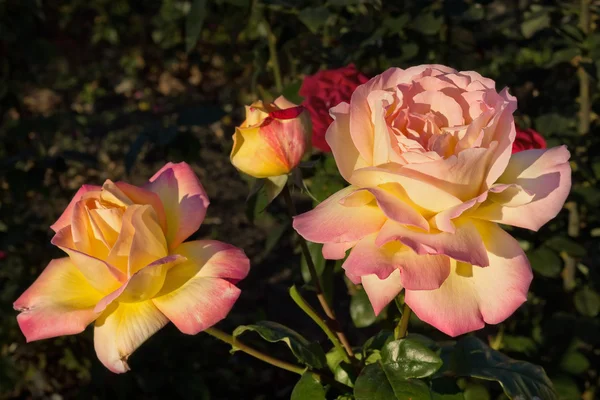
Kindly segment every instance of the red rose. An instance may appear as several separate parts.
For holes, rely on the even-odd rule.
[[[303,104],[310,113],[313,128],[312,143],[313,146],[325,152],[330,152],[331,150],[325,139],[325,134],[329,126],[333,120],[329,114],[329,109],[337,105],[342,102],[349,102],[352,94],[356,87],[368,81],[368,78],[357,70],[353,64],[351,64],[345,67],[337,69],[320,71],[313,75],[305,77],[299,92],[300,96],[304,97]]]
[[[529,129],[523,130],[518,127],[516,129],[516,137],[514,143],[513,141],[512,153],[520,152],[520,151],[532,149],[546,149],[546,142],[542,135],[533,129]]]

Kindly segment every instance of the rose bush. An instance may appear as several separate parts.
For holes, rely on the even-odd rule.
[[[524,150],[535,149],[546,149],[546,142],[543,136],[539,133],[533,129],[522,129],[518,127],[516,129],[516,136],[512,148],[513,153],[519,152]]]
[[[358,86],[368,81],[367,77],[358,71],[354,65],[352,64],[342,68],[320,71],[313,75],[305,76],[298,94],[305,98],[302,104],[309,112],[311,117],[313,133],[312,136],[312,145],[317,148],[325,152],[330,152],[331,150],[325,139],[325,133],[333,120],[329,114],[329,109],[343,102],[349,101],[352,94]]]
[[[377,314],[404,289],[406,302],[420,318],[448,334],[454,336],[503,321],[525,301],[532,274],[527,258],[516,240],[499,227],[499,223],[537,230],[560,211],[570,188],[569,152],[564,146],[547,150],[530,150],[511,155],[516,132],[512,114],[516,108],[516,99],[505,89],[498,93],[494,82],[474,72],[459,72],[441,65],[426,65],[406,69],[392,68],[357,88],[348,103],[341,103],[330,110],[334,120],[326,135],[340,173],[350,185],[332,196],[312,210],[295,218],[293,227],[307,240],[323,244],[323,255],[329,259],[343,259],[348,249],[352,249],[343,266],[349,278],[364,287]]]
[[[158,171],[143,188],[108,180],[101,187],[86,185],[81,188],[52,228],[56,233],[51,242],[67,253],[68,257],[52,260],[36,281],[13,304],[19,312],[18,323],[28,341],[81,332],[94,321],[94,345],[100,361],[114,373],[128,371],[127,359],[144,341],[170,321],[183,333],[195,334],[215,324],[227,315],[241,292],[234,284],[248,275],[249,262],[243,251],[228,244],[212,240],[184,241],[198,229],[205,216],[209,200],[202,186],[189,166],[185,163],[168,164]]]

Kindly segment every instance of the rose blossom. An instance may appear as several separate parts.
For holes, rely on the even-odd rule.
[[[441,65],[425,65],[406,69],[392,68],[354,90],[350,103],[341,103],[330,111],[335,120],[325,135],[341,174],[350,184],[309,212],[295,217],[294,228],[307,240],[323,244],[323,255],[330,259],[342,259],[348,249],[352,249],[343,266],[348,277],[355,283],[362,283],[377,314],[404,289],[406,302],[420,318],[448,334],[454,336],[503,321],[525,301],[532,274],[527,258],[516,240],[499,227],[499,223],[537,230],[560,211],[570,188],[569,152],[564,146],[547,150],[530,150],[511,155],[515,127],[512,114],[516,108],[516,99],[505,89],[497,94],[494,82],[474,72],[459,72]]]
[[[530,128],[523,130],[516,126],[516,137],[512,147],[512,153],[520,152],[520,151],[532,149],[546,149],[546,142],[542,135],[536,131]]]
[[[142,188],[119,182],[106,181],[102,187],[86,185],[80,189],[57,222],[51,227],[56,233],[51,242],[67,253],[68,257],[52,260],[35,282],[20,297],[13,305],[19,311],[18,322],[28,342],[41,339],[81,332],[94,321],[94,345],[100,361],[113,372],[121,373],[128,370],[127,357],[147,339],[171,320],[182,333],[195,334],[215,324],[227,315],[241,292],[234,284],[248,275],[249,262],[243,251],[228,244],[212,240],[199,240],[182,243],[197,230],[205,217],[209,201],[202,186],[188,165],[168,163]]]
[[[304,98],[303,104],[307,109],[311,116],[312,126],[313,130],[312,141],[313,146],[325,152],[330,152],[331,150],[325,139],[325,134],[329,125],[334,121],[329,114],[329,109],[343,102],[349,101],[352,94],[359,85],[368,81],[368,78],[358,71],[353,64],[337,69],[326,70],[320,71],[313,75],[305,76],[298,94]]]
[[[268,104],[258,101],[246,107],[246,120],[237,128],[233,137],[234,142],[230,157],[232,164],[239,170],[251,176],[258,178],[271,178],[286,175],[300,162],[305,152],[310,146],[310,118],[304,107],[295,105],[281,96],[274,103]]]

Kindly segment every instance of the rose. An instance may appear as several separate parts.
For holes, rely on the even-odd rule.
[[[350,65],[338,69],[326,70],[320,71],[313,75],[306,76],[303,81],[299,92],[300,96],[304,97],[303,105],[309,111],[311,118],[313,130],[312,141],[313,146],[325,152],[330,152],[331,150],[325,139],[325,134],[329,126],[333,120],[329,114],[329,109],[343,102],[349,101],[352,94],[359,85],[368,81],[368,78],[359,72],[352,63]]]
[[[517,127],[516,130],[516,137],[512,147],[512,153],[520,152],[520,151],[532,149],[543,149],[547,148],[545,138],[536,131],[530,128],[524,130]]]
[[[525,301],[532,274],[528,261],[517,241],[499,227],[499,223],[537,230],[560,211],[570,188],[569,152],[563,147],[546,150],[530,150],[510,155],[516,132],[512,115],[517,101],[505,90],[497,94],[494,82],[474,72],[459,72],[440,65],[425,65],[404,70],[393,67],[355,90],[349,104],[343,102],[330,111],[335,120],[325,134],[341,174],[351,185],[335,194],[311,211],[295,217],[294,228],[307,240],[323,244],[323,255],[330,259],[342,259],[348,249],[352,249],[343,266],[348,277],[355,283],[362,283],[376,312],[380,312],[404,288],[406,302],[422,320],[453,336],[481,328],[487,323],[499,323],[508,317]]]
[[[260,100],[246,107],[246,120],[237,128],[233,137],[234,142],[230,157],[232,164],[240,171],[257,178],[272,178],[286,175],[298,165],[310,144],[310,118],[304,107],[295,105],[281,96],[271,104],[265,104]]]
[[[66,252],[69,257],[52,260],[36,281],[20,297],[13,305],[19,311],[18,322],[28,341],[82,332],[88,324],[94,322],[94,345],[100,361],[114,373],[128,371],[127,358],[132,352],[170,320],[185,334],[195,334],[215,324],[227,315],[240,294],[235,284],[248,274],[249,262],[243,251],[228,244],[212,240],[184,241],[198,229],[205,216],[209,201],[205,191],[189,166],[185,163],[173,164],[169,163],[154,175],[143,188],[120,182],[106,181],[102,187],[85,185],[81,188],[52,228],[56,233],[51,242]]]

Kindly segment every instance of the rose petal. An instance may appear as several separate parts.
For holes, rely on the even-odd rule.
[[[337,192],[312,210],[294,217],[293,226],[296,231],[307,240],[317,243],[335,243],[356,241],[369,234],[378,231],[386,220],[385,216],[375,204],[374,200],[369,204],[353,207],[342,205],[340,201],[358,189],[351,186]]]
[[[135,205],[129,207],[125,212],[123,219],[123,225],[121,233],[131,232],[131,245],[128,256],[128,276],[131,276],[146,266],[168,255],[167,244],[164,235],[156,218],[156,214],[151,206],[145,205]]]
[[[417,253],[421,255],[445,255],[460,261],[467,262],[484,267],[489,265],[489,262],[484,244],[480,235],[473,222],[468,219],[459,219],[455,221],[456,229],[455,234],[443,232],[435,233],[417,232],[393,221],[389,220],[385,223],[378,235],[375,243],[380,246],[394,240],[398,240],[411,248]]]
[[[152,299],[156,305],[175,325],[182,332],[188,334],[196,334],[212,326],[226,317],[238,298],[241,292],[235,285],[223,279],[215,278],[196,278],[190,280],[179,289],[163,296]]]
[[[176,253],[188,259],[188,262],[178,266],[169,272],[169,278],[173,285],[173,279],[176,275],[183,278],[187,276],[191,278],[193,276],[211,278],[220,278],[235,283],[245,278],[249,274],[250,262],[243,250],[229,244],[213,240],[198,240],[184,243],[176,249]],[[187,275],[185,271],[189,271],[190,275]]]
[[[334,120],[327,130],[325,137],[327,143],[330,147],[340,173],[345,180],[349,182],[354,170],[363,166],[368,166],[360,155],[350,136],[349,119],[350,111],[349,104],[345,103],[341,103],[330,109],[330,113]]]
[[[407,197],[418,206],[435,213],[440,212],[463,203],[460,199],[438,187],[435,182],[430,182],[417,177],[410,176],[405,173],[411,171],[404,171],[391,165],[384,166],[364,168],[354,171],[350,180],[354,186],[368,188],[376,187],[385,184],[394,183],[398,183],[406,193]]]
[[[99,360],[110,370],[115,373],[122,373],[130,370],[126,360],[139,346],[166,324],[168,320],[151,301],[133,303],[112,303],[95,322],[94,337],[94,346]]]
[[[418,255],[413,250],[397,241],[391,242],[379,247],[375,244],[376,234],[372,234],[360,240],[352,250],[349,256],[342,266],[354,283],[358,283],[361,277],[374,274],[380,279],[385,279],[396,270],[400,270],[400,280],[403,287],[413,290],[430,290],[439,288],[448,276],[450,269],[449,257],[436,255]]]
[[[144,267],[131,276],[121,287],[103,298],[95,306],[94,311],[98,313],[102,312],[111,304],[115,301],[124,302],[138,302],[148,300],[155,296],[163,287],[167,273],[173,267],[186,261],[185,257],[178,255],[170,255],[154,262]]]
[[[99,315],[94,312],[94,305],[102,298],[102,294],[89,284],[86,278],[69,258],[53,259],[37,279],[15,302],[13,306],[17,310],[22,312],[16,317],[20,327],[28,342],[57,336],[75,334],[82,332]]]
[[[71,230],[73,245],[74,249],[83,253],[88,254],[100,259],[106,259],[110,250],[107,246],[107,241],[104,237],[101,229],[90,216],[89,210],[84,201],[78,201],[73,207],[70,226]]]
[[[471,199],[481,194],[490,165],[490,161],[494,153],[495,145],[489,149],[485,148],[473,148],[464,150],[457,155],[435,161],[417,164],[408,164],[402,168],[403,174],[411,177],[416,180],[427,182],[436,187],[464,201]]]
[[[487,93],[489,96],[499,96],[503,103],[498,113],[493,120],[495,122],[490,126],[484,128],[485,136],[482,146],[489,148],[492,142],[496,142],[497,144],[494,154],[490,162],[490,166],[486,181],[486,186],[490,187],[502,174],[510,160],[512,151],[512,145],[516,136],[516,130],[513,117],[513,114],[517,107],[517,99],[508,93],[508,89],[504,88],[500,94],[498,95],[493,91]]]
[[[485,201],[488,197],[488,192],[485,192],[480,195],[457,206],[452,207],[437,214],[433,219],[434,225],[441,231],[455,234],[456,228],[452,220],[453,220],[459,217],[464,213],[470,210],[475,206]]]
[[[476,210],[474,217],[529,229],[536,231],[547,222],[559,213],[569,193],[571,186],[571,169],[568,161],[570,154],[565,146],[543,150],[528,150],[513,154],[508,167],[498,182],[506,184],[516,184],[528,194],[534,196],[530,203],[518,205],[521,201],[512,206],[501,197],[493,197]]]
[[[251,127],[249,128],[236,128],[233,138],[234,143],[231,154],[231,162],[237,169],[253,177],[260,178],[283,175],[289,173],[289,167],[286,159],[282,157],[266,142],[260,131],[260,127]]]
[[[324,243],[322,250],[323,257],[326,259],[335,260],[339,260],[345,258],[347,250],[353,247],[357,242],[353,241],[352,242],[332,243]]]
[[[230,245],[216,241],[195,241],[182,244],[176,251],[189,260],[169,270],[164,286],[153,300],[154,304],[184,333],[195,334],[215,324],[227,316],[240,294],[240,290],[233,284],[246,277],[249,270],[249,260],[241,250]]]
[[[149,205],[131,205],[125,211],[123,215],[121,231],[107,259],[108,264],[116,266],[120,270],[125,272],[127,276],[131,276],[144,267],[164,257],[168,254],[166,241],[162,230],[158,222],[156,214],[153,208]]]
[[[119,287],[126,277],[126,271],[122,271],[105,261],[88,254],[76,250],[72,239],[71,226],[66,226],[56,233],[50,243],[57,246],[67,253],[80,272],[84,275],[85,279],[97,290],[104,294],[109,293]]]
[[[166,235],[167,231],[167,225],[165,212],[163,204],[159,196],[155,193],[145,189],[122,182],[117,182],[116,185],[133,203],[141,205],[150,205],[156,213],[161,227]]]
[[[390,243],[381,247],[375,245],[375,239],[378,234],[371,234],[359,240],[342,266],[351,280],[356,284],[360,283],[362,277],[369,275],[375,275],[380,279],[385,279],[396,270],[394,255],[402,245],[394,243]]]
[[[205,216],[209,201],[205,191],[195,174],[187,163],[168,163],[152,177],[146,188],[158,195],[162,201],[167,221],[167,232],[166,236],[169,249],[173,249],[198,230]]]
[[[398,295],[403,288],[401,283],[399,270],[396,270],[385,279],[381,280],[375,274],[363,276],[361,280],[363,287],[367,294],[370,302],[376,315],[378,315],[385,307],[388,304]]]
[[[57,232],[63,228],[71,223],[71,218],[74,205],[80,200],[85,193],[92,191],[100,191],[101,187],[94,185],[83,185],[76,193],[62,214],[59,218],[50,228],[55,232]]]
[[[517,241],[495,224],[486,222],[477,222],[477,228],[482,234],[488,253],[490,265],[484,268],[458,262],[453,262],[451,274],[438,290],[418,291],[407,290],[405,300],[419,318],[452,337],[482,328],[486,323],[497,324],[509,317],[527,298],[527,292],[533,276],[527,259]]]
[[[373,165],[374,145],[374,139],[373,135],[364,133],[373,131],[371,115],[371,110],[369,106],[368,99],[369,94],[374,91],[390,88],[397,85],[396,81],[405,72],[398,68],[390,68],[381,74],[375,77],[365,84],[358,86],[352,95],[350,103],[349,126],[349,131],[352,141],[358,152],[367,165]],[[328,143],[333,149],[334,145],[327,139]]]
[[[429,224],[414,205],[412,205],[410,200],[399,185],[387,184],[377,188],[370,188],[360,189],[355,192],[367,191],[373,195],[382,212],[389,218],[399,223],[423,229],[424,230],[429,230]]]

